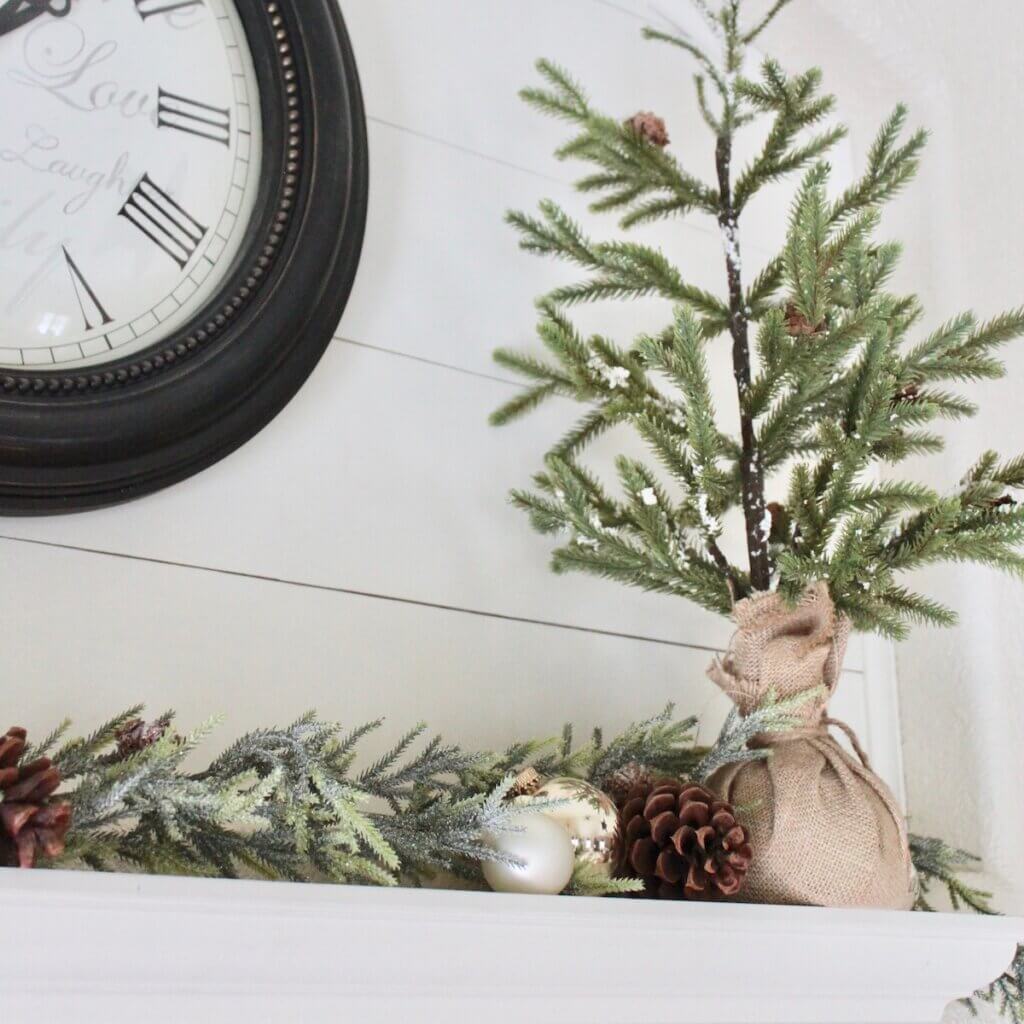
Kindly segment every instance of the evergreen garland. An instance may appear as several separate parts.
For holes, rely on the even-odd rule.
[[[252,875],[270,879],[420,885],[442,872],[480,885],[479,862],[506,859],[489,845],[488,836],[512,828],[524,808],[506,799],[517,774],[530,765],[543,776],[573,776],[603,786],[619,769],[639,765],[657,775],[704,780],[721,765],[767,755],[745,749],[750,735],[792,728],[804,697],[772,704],[745,719],[730,717],[712,748],[696,745],[696,718],[676,718],[673,706],[607,740],[599,729],[579,747],[568,725],[558,738],[517,742],[501,752],[470,752],[435,737],[421,745],[425,725],[410,729],[388,752],[364,768],[356,767],[360,743],[384,725],[381,719],[348,731],[309,712],[287,727],[256,730],[241,737],[202,770],[189,770],[186,763],[209,735],[215,719],[184,735],[174,731],[172,711],[148,725],[138,718],[142,707],[130,708],[85,737],[64,741],[71,724],[64,722],[42,742],[25,750],[26,761],[50,756],[65,785],[53,799],[70,803],[72,814],[65,850],[50,866],[225,877]],[[635,889],[629,880],[606,881],[581,868],[573,880],[572,892],[594,895]],[[550,805],[533,801],[527,810],[540,813]]]
[[[548,60],[537,63],[543,82],[520,94],[532,107],[568,123],[573,133],[556,155],[589,166],[577,183],[595,212],[614,212],[622,229],[690,214],[714,217],[724,244],[727,293],[724,299],[692,285],[662,252],[636,241],[592,239],[557,203],[542,201],[537,216],[513,211],[508,217],[526,251],[567,261],[585,274],[540,299],[538,334],[550,358],[499,349],[496,362],[526,378],[529,386],[492,416],[494,424],[508,423],[555,395],[572,399],[587,409],[577,425],[552,446],[532,489],[512,493],[539,531],[568,537],[553,555],[555,571],[579,570],[692,601],[726,615],[735,599],[776,586],[793,599],[811,582],[827,579],[835,604],[858,628],[902,638],[910,621],[950,625],[955,612],[899,583],[901,574],[940,561],[972,561],[1023,574],[1024,511],[1007,493],[1024,486],[1024,456],[1005,461],[986,451],[946,495],[909,480],[878,479],[877,468],[943,449],[933,423],[972,416],[976,407],[949,385],[1002,376],[998,348],[1024,331],[1024,308],[981,322],[968,312],[921,337],[918,299],[888,290],[901,246],[875,238],[880,209],[913,178],[927,136],[923,130],[905,133],[907,110],[898,105],[871,145],[864,174],[833,201],[828,198],[828,150],[846,134],[842,126],[822,126],[835,107],[817,69],[790,75],[769,57],[754,77],[747,72],[747,48],[786,5],[782,0],[750,29],[742,24],[740,0],[726,0],[718,10],[694,0],[722,46],[717,60],[686,35],[646,29],[646,38],[677,47],[695,64],[697,104],[714,139],[716,181],[704,182],[688,172],[668,149],[663,124],[651,131],[649,114],[622,121],[598,111],[568,72]],[[747,285],[738,234],[743,213],[765,184],[802,172],[782,249]],[[569,316],[573,304],[608,299],[631,300],[654,294],[675,303],[674,320],[660,332],[622,345],[605,336],[582,337]],[[628,424],[638,433],[662,469],[623,455],[617,462],[620,492],[613,495],[580,461],[592,440],[616,424]],[[729,339],[741,426],[736,438],[717,425],[704,349],[724,335]],[[732,165],[736,135],[763,118],[769,126],[761,152],[744,168]],[[735,509],[743,515],[747,550],[738,561],[722,549],[722,520]],[[765,484],[785,469],[790,474],[785,496],[769,504]]]
[[[1015,958],[1009,969],[993,982],[962,1001],[970,1010],[973,1016],[979,1017],[983,1003],[995,1007],[999,1015],[1015,1024],[1024,1024],[1024,944],[1020,944],[1017,949]]]
[[[963,872],[977,869],[980,865],[979,858],[968,852],[948,846],[942,840],[911,835],[910,846],[919,884],[919,892],[915,910],[934,911],[928,897],[931,886],[937,883],[944,886],[953,909],[961,910],[964,906],[977,913],[988,915],[997,913],[990,904],[992,894],[970,886],[959,876]],[[1000,1015],[1015,1024],[1024,1024],[1024,943],[1018,946],[1012,965],[999,978],[961,1001],[975,1017],[980,1015],[982,1004],[994,1006]]]
[[[935,910],[928,898],[931,887],[936,883],[945,887],[953,909],[960,910],[965,906],[976,913],[990,915],[995,913],[990,904],[992,894],[969,886],[958,876],[965,871],[976,870],[980,865],[980,859],[969,852],[951,847],[939,839],[916,836],[910,836],[911,854],[918,877],[918,893],[915,909],[927,911]]]
[[[64,782],[54,799],[71,804],[71,823],[63,855],[40,865],[233,878],[243,874],[282,880],[419,886],[442,871],[480,885],[479,862],[504,858],[487,843],[487,835],[514,827],[515,816],[551,809],[543,800],[520,806],[506,800],[516,776],[530,766],[542,777],[575,776],[604,789],[620,771],[642,769],[652,775],[704,782],[724,765],[769,757],[768,750],[746,748],[753,735],[792,729],[804,702],[818,697],[815,691],[787,701],[771,701],[745,718],[732,711],[712,746],[697,745],[697,717],[677,717],[673,704],[652,717],[632,724],[609,740],[596,728],[584,744],[577,744],[570,724],[557,737],[519,741],[498,752],[467,751],[436,736],[422,744],[426,726],[410,728],[389,751],[364,767],[358,767],[359,745],[385,724],[378,719],[348,731],[309,712],[285,728],[258,729],[239,738],[202,770],[188,769],[218,719],[182,735],[175,730],[172,711],[147,724],[141,720],[142,705],[127,709],[86,736],[67,740],[69,720],[23,753],[25,762],[49,756]],[[954,907],[993,914],[988,894],[967,886],[959,875],[976,867],[978,859],[937,839],[911,836],[911,850],[920,881],[919,910],[933,910],[927,898],[931,885],[944,886]],[[590,896],[632,890],[631,879],[608,882],[581,866],[569,891]]]
[[[37,866],[231,878],[250,876],[281,880],[416,886],[432,883],[442,872],[469,888],[483,888],[480,862],[507,859],[488,844],[487,836],[512,828],[521,813],[544,813],[553,803],[513,804],[506,799],[517,774],[530,765],[543,776],[574,776],[604,787],[621,769],[642,768],[653,774],[704,781],[724,764],[769,756],[767,750],[747,750],[752,735],[793,728],[802,704],[816,693],[785,702],[772,702],[745,718],[731,714],[711,748],[696,745],[696,717],[677,718],[673,705],[606,741],[599,728],[579,747],[568,724],[557,738],[515,742],[500,752],[468,752],[437,737],[417,747],[426,727],[418,725],[367,767],[357,768],[359,743],[384,725],[381,719],[347,731],[308,712],[287,728],[258,729],[239,738],[204,769],[190,772],[185,763],[210,733],[216,718],[183,736],[174,731],[174,713],[167,712],[151,724],[138,719],[142,706],[127,709],[87,736],[65,740],[71,724],[66,720],[41,742],[24,750],[25,761],[49,756],[66,784],[53,798],[71,805],[71,823],[64,853]],[[936,839],[911,835],[910,846],[921,889],[915,909],[931,911],[930,887],[943,886],[953,906],[991,915],[990,894],[968,886],[960,875],[978,866],[976,857]],[[1024,945],[1009,972],[964,1002],[976,1013],[982,1002],[992,1003],[1017,1024],[1024,1024]],[[608,878],[594,866],[580,861],[565,894],[577,896],[627,895],[644,888],[636,878]]]

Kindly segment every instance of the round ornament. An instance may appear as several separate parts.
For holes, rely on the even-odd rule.
[[[590,783],[580,779],[565,777],[548,780],[528,795],[516,798],[518,803],[555,800],[564,802],[557,807],[541,812],[543,816],[560,825],[569,836],[577,859],[611,871],[618,816],[617,808],[611,798]]]
[[[521,862],[521,866],[495,862],[483,862],[482,869],[486,882],[497,892],[556,895],[562,892],[571,880],[575,864],[574,848],[568,835],[563,827],[541,813],[523,813],[514,820],[515,831],[505,831],[491,834],[487,839],[492,848]]]

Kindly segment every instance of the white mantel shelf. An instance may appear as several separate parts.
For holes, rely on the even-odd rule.
[[[1001,974],[1024,935],[1024,920],[946,915],[538,897],[66,873],[0,871],[0,1019],[6,1024],[89,1022],[256,1024],[329,1021],[468,1024],[683,1024],[899,1024],[939,1022],[945,1004]]]

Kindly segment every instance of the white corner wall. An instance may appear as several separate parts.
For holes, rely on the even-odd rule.
[[[503,746],[513,738],[556,733],[563,721],[614,728],[674,701],[715,729],[726,705],[703,675],[712,651],[726,642],[729,625],[674,599],[643,594],[582,576],[554,577],[547,569],[548,545],[505,500],[509,487],[527,484],[547,445],[577,412],[566,403],[500,432],[487,426],[486,415],[516,391],[489,360],[493,346],[531,344],[534,297],[567,277],[564,269],[521,254],[502,213],[552,195],[592,223],[568,185],[570,171],[549,157],[565,129],[526,110],[515,96],[541,54],[557,59],[589,84],[599,105],[623,115],[652,108],[667,118],[675,147],[693,170],[710,175],[712,146],[691,98],[691,69],[677,51],[639,39],[647,2],[592,0],[342,0],[366,92],[372,169],[368,237],[355,291],[334,343],[306,387],[278,419],[242,450],[195,479],[129,506],[56,520],[0,520],[3,715],[41,732],[69,713],[83,729],[141,699],[154,713],[173,706],[187,725],[224,712],[223,742],[247,728],[292,718],[307,707],[350,724],[387,715],[383,744],[419,720],[468,745]],[[890,781],[898,785],[898,748],[886,731],[892,698],[886,649],[854,645],[834,712],[857,728]],[[724,261],[713,224],[697,221],[647,233],[679,260],[694,283],[722,290]],[[789,191],[781,188],[758,200],[743,242],[750,274],[779,244]],[[582,318],[621,339],[667,321],[667,306],[653,303],[588,310]],[[714,354],[725,412],[734,417],[725,344]],[[690,5],[665,1],[686,20]],[[848,174],[849,155],[840,153],[837,172]]]
[[[853,6],[813,0],[802,21],[794,12],[769,41],[789,59],[821,61],[844,104],[844,114],[861,126],[854,145],[863,150],[872,129],[900,98],[910,103],[913,121],[930,127],[932,135],[918,182],[894,206],[884,227],[906,243],[906,255],[898,286],[920,294],[928,314],[925,330],[968,308],[984,319],[1024,302],[1024,207],[1020,200],[1020,168],[1024,162],[1022,90],[1024,73],[1015,51],[1024,33],[1024,8],[1014,0],[991,0],[983,5],[965,5],[946,0],[864,0]],[[1022,582],[976,567],[943,567],[921,574],[916,583],[960,612],[961,625],[952,631],[918,630],[897,652],[909,809],[914,830],[942,836],[982,855],[998,906],[1009,914],[1024,908],[1024,800],[1021,795],[1024,770],[1024,636],[1020,624],[1024,603]],[[968,386],[965,393],[982,407],[976,419],[947,429],[948,455],[916,462],[915,477],[941,490],[950,489],[982,450],[996,447],[1006,459],[1024,451],[1020,395],[1024,378],[1024,346],[1019,340],[1003,350],[1009,372],[1004,380]]]

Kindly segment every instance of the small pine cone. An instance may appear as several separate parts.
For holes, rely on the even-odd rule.
[[[529,796],[536,792],[541,786],[543,781],[539,773],[532,767],[527,767],[519,773],[508,792],[506,799],[510,800],[522,796]]]
[[[1011,508],[1016,507],[1017,503],[1013,497],[1007,493],[998,498],[988,501],[988,507],[994,510],[998,510],[1002,508]]]
[[[141,719],[136,718],[128,721],[115,731],[116,751],[112,759],[123,760],[153,745],[163,737],[169,727],[169,721],[165,719],[160,719],[150,724]]]
[[[620,768],[605,779],[600,787],[620,808],[626,801],[634,790],[640,787],[650,786],[654,780],[653,774],[643,765],[636,762],[631,762]]]
[[[791,336],[811,336],[823,333],[825,329],[825,320],[815,325],[802,313],[798,309],[795,304],[789,303],[785,311],[786,332]]]
[[[662,898],[711,899],[735,896],[741,888],[752,858],[749,832],[736,818],[732,807],[701,786],[671,780],[635,787],[620,809],[617,873],[621,875],[638,877],[644,881],[649,895]]]
[[[771,502],[765,507],[771,517],[769,537],[769,541],[774,544],[783,544],[788,539],[791,522],[789,514],[785,506],[777,502]]]
[[[910,383],[896,392],[893,397],[892,404],[895,405],[903,402],[912,403],[917,402],[920,397],[920,388],[918,384],[914,383]]]
[[[666,125],[663,119],[650,112],[639,112],[625,121],[625,126],[636,135],[647,142],[662,148],[666,147],[670,141]]]
[[[47,757],[40,758],[26,764],[20,764],[26,745],[26,730],[12,727],[0,740],[0,866],[17,866],[31,869],[40,855],[52,859],[64,852],[66,834],[71,823],[71,805],[50,799],[61,783],[61,773]]]

